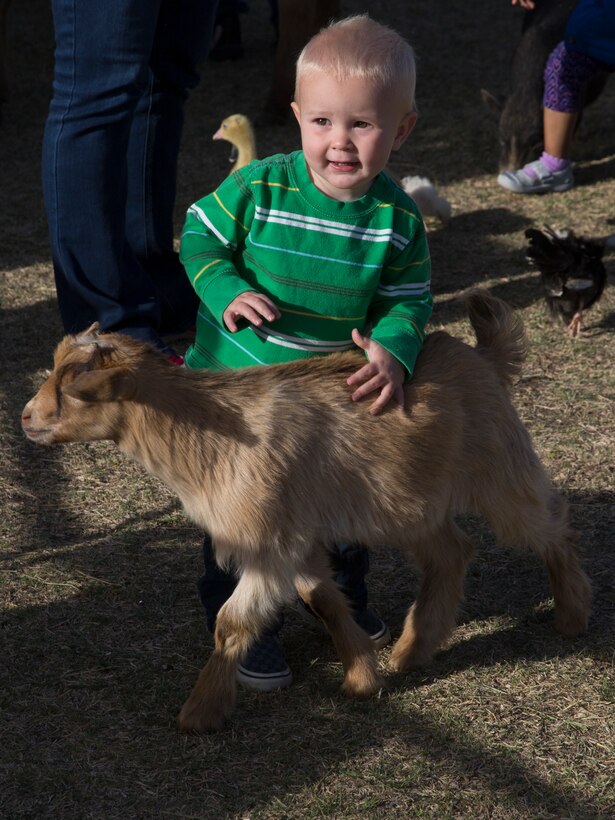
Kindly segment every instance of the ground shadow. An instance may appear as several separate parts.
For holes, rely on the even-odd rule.
[[[578,817],[597,817],[601,809],[536,776],[516,754],[451,726],[440,712],[426,713],[418,707],[401,709],[396,693],[424,688],[466,669],[584,654],[604,657],[613,629],[605,572],[612,555],[612,543],[592,545],[586,560],[596,588],[595,619],[586,637],[564,642],[553,632],[552,611],[532,612],[549,595],[546,575],[537,562],[494,552],[484,541],[468,580],[463,622],[509,615],[513,623],[490,634],[458,640],[426,670],[389,679],[388,692],[374,705],[345,700],[339,691],[340,671],[328,639],[290,613],[282,636],[296,677],[292,690],[268,697],[241,691],[236,713],[222,733],[200,739],[177,736],[173,718],[211,647],[211,638],[205,631],[194,585],[199,570],[198,541],[178,548],[177,540],[191,533],[159,525],[154,515],[130,536],[127,528],[114,533],[115,548],[88,538],[80,545],[78,559],[92,582],[66,601],[5,612],[1,624],[5,639],[2,706],[13,740],[0,751],[0,759],[18,744],[21,754],[5,759],[6,771],[20,774],[9,782],[8,797],[28,782],[44,784],[45,806],[80,806],[80,812],[105,813],[102,788],[108,788],[116,766],[122,766],[121,780],[134,777],[133,790],[113,804],[149,817],[162,800],[169,811],[194,812],[205,789],[209,801],[197,811],[201,817],[236,816],[269,804],[270,796],[281,791],[287,796],[319,783],[327,773],[344,765],[350,755],[360,759],[394,739],[423,761],[422,773],[476,778],[517,812],[547,811]],[[413,573],[402,582],[395,563],[385,549],[373,557],[373,601],[398,633],[401,619],[387,610]],[[606,532],[613,514],[613,494],[572,497],[577,519],[598,516]],[[243,776],[252,777],[257,760],[259,784],[237,789]],[[161,766],[182,771],[172,782],[160,775]],[[74,564],[75,554],[59,552],[56,561]],[[41,810],[40,791],[30,805]],[[84,746],[89,749],[87,762],[81,758]],[[291,736],[293,748],[284,747]]]

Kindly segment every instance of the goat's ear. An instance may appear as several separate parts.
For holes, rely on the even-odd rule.
[[[87,371],[77,376],[74,381],[63,386],[61,391],[66,395],[88,402],[110,402],[128,400],[134,397],[137,388],[136,379],[130,371],[122,368],[109,368],[107,369]]]
[[[480,91],[483,102],[488,109],[499,115],[503,110],[506,100],[505,96],[499,95],[497,97],[485,89],[481,89]]]
[[[90,327],[76,335],[74,338],[74,344],[79,347],[94,345],[94,346],[102,349],[107,348],[112,348],[116,345],[114,342],[109,340],[105,334],[101,334],[99,322],[94,322]]]

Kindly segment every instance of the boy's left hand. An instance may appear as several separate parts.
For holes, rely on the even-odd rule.
[[[370,414],[375,415],[381,412],[392,398],[403,408],[404,404],[403,384],[405,379],[405,370],[401,363],[388,351],[377,342],[369,337],[363,335],[355,328],[352,332],[353,343],[366,352],[369,362],[346,380],[349,386],[361,384],[352,394],[352,400],[357,401],[373,392],[380,390],[379,398],[370,406]]]

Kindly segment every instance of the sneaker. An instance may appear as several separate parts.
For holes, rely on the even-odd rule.
[[[171,364],[179,367],[183,367],[185,363],[184,358],[180,355],[174,352],[167,355],[167,359]]]
[[[354,620],[370,637],[376,649],[380,649],[390,643],[391,637],[389,629],[384,621],[371,610],[367,608],[353,614]],[[323,622],[311,607],[300,598],[297,601],[297,611],[308,621],[312,623],[317,623],[324,627]]]
[[[260,691],[268,691],[285,688],[291,685],[293,679],[291,671],[286,662],[277,636],[273,633],[264,633],[249,650],[243,661],[238,667],[236,678],[238,682],[248,688]]]
[[[166,345],[160,348],[160,352],[164,355],[171,364],[180,367],[184,366],[185,362],[183,357],[175,351],[175,349],[169,345]]]
[[[574,186],[574,178],[571,164],[561,171],[550,172],[543,162],[539,159],[515,171],[506,171],[499,174],[497,181],[501,187],[514,193],[531,194],[537,194],[551,192],[565,192]]]

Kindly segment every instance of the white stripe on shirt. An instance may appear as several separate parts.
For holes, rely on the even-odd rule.
[[[201,222],[205,224],[226,247],[235,249],[235,244],[226,239],[208,218],[202,209],[195,204],[194,204],[188,209],[188,213],[192,212]]]
[[[258,336],[265,341],[284,347],[310,352],[328,353],[345,351],[353,348],[354,344],[352,340],[342,341],[329,341],[290,336],[277,332],[275,333],[264,325],[258,326],[250,325],[250,329]]]
[[[255,214],[255,219],[265,222],[286,225],[327,234],[348,237],[364,241],[379,242],[389,242],[395,247],[402,250],[408,245],[410,240],[388,229],[373,229],[350,225],[345,223],[308,217],[294,213],[263,208],[257,204]]]
[[[430,291],[430,280],[425,282],[399,285],[379,285],[376,291],[376,293],[382,296],[392,297],[403,296],[417,296]]]

